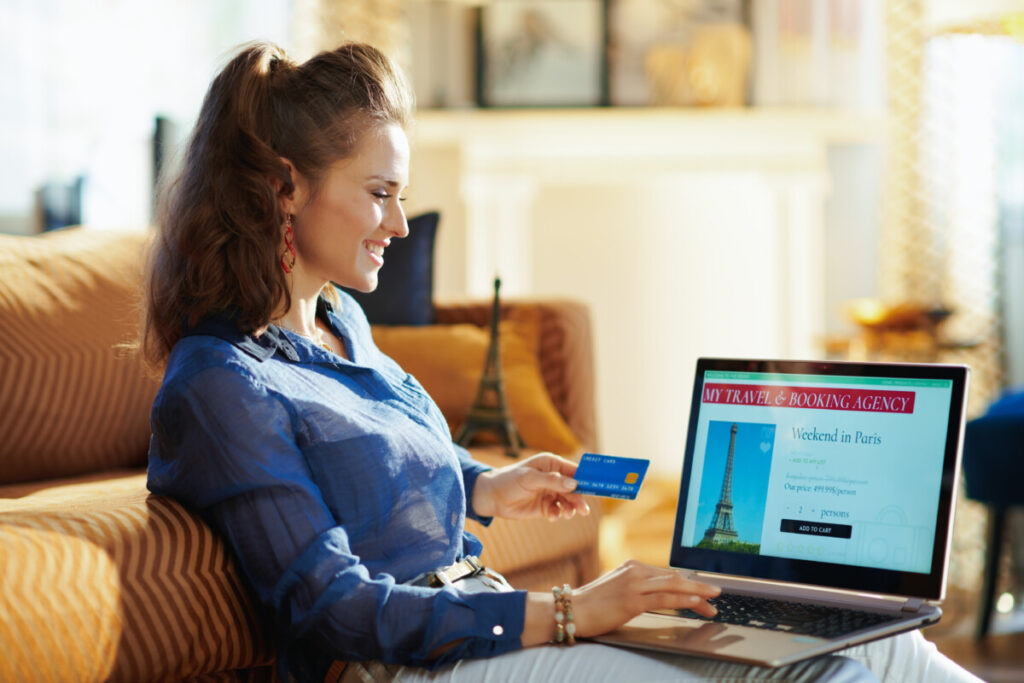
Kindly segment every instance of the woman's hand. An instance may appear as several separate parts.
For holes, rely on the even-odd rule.
[[[577,467],[575,463],[550,453],[542,453],[517,463],[479,475],[475,483],[471,507],[477,515],[486,517],[495,516],[516,519],[542,516],[554,521],[561,517],[572,518],[576,513],[589,514],[590,510],[582,495],[572,493],[576,486],[573,476]]]
[[[572,604],[577,637],[593,637],[613,630],[646,611],[661,609],[690,609],[703,616],[712,617],[718,612],[707,600],[720,594],[720,588],[686,578],[682,571],[655,567],[631,560],[592,582],[573,591]],[[550,642],[554,633],[554,611],[552,595],[542,593],[529,593],[526,611],[526,623],[522,637],[524,646]]]
[[[661,609],[690,609],[706,617],[713,617],[718,611],[706,601],[721,594],[718,587],[689,579],[679,570],[661,568],[630,560],[592,582],[573,591],[572,601],[578,637],[594,636],[613,630],[643,612]]]

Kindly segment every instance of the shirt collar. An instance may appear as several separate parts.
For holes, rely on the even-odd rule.
[[[294,346],[276,325],[270,324],[265,332],[258,337],[241,332],[236,325],[237,314],[227,311],[208,316],[194,327],[186,327],[182,337],[201,335],[214,336],[228,342],[262,362],[268,359],[279,351],[290,361],[295,362],[300,360],[298,352]]]
[[[193,328],[185,327],[183,337],[198,335],[215,336],[228,342],[262,362],[270,358],[279,350],[289,361],[298,362],[300,358],[297,349],[277,325],[271,323],[263,334],[258,337],[243,333],[237,327],[237,311],[229,310],[209,315]],[[330,324],[336,308],[327,298],[322,295],[317,300],[317,316]]]

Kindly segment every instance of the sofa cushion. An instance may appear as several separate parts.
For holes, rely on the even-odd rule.
[[[378,347],[418,379],[441,409],[453,433],[464,420],[476,396],[490,341],[489,330],[470,324],[454,324],[417,327],[373,327],[373,336]],[[538,338],[536,324],[526,320],[505,320],[500,323],[500,352],[505,393],[509,411],[525,445],[531,448],[565,454],[575,453],[581,444],[553,405],[540,374],[537,358]]]
[[[149,428],[148,413],[158,386],[158,379],[148,376],[140,359],[116,345],[132,340],[138,329],[139,294],[146,234],[69,229],[34,237],[0,236],[0,328],[5,336],[0,348],[0,434],[4,435],[0,455],[0,483],[26,481],[144,464],[148,447]]]
[[[371,324],[396,325],[426,325],[434,322],[433,296],[433,258],[435,238],[440,216],[438,212],[430,212],[408,219],[409,234],[406,238],[392,240],[385,254],[385,262],[378,275],[378,287],[372,292],[367,293],[345,288],[360,304]]]
[[[589,311],[585,304],[573,301],[544,299],[546,300],[506,300],[502,305],[502,319],[521,319],[520,310],[531,310],[538,321],[538,360],[540,372],[551,401],[584,448],[597,450],[598,442],[595,408],[592,334]],[[492,314],[491,303],[446,301],[434,304],[438,324],[471,324],[487,328]]]
[[[0,661],[0,680],[102,680],[119,681],[176,680],[271,662],[269,640],[261,625],[261,615],[251,601],[233,561],[218,538],[200,519],[172,500],[148,494],[145,471],[119,471],[80,479],[0,487],[0,592],[4,603],[0,611],[0,641],[6,645]]]

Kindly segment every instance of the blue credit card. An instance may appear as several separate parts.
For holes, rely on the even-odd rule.
[[[574,478],[577,482],[576,493],[634,500],[639,491],[650,462],[646,459],[639,459],[589,453],[584,453],[579,462]]]

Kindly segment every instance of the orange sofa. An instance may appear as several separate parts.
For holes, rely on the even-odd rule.
[[[36,237],[0,236],[0,642],[0,681],[265,680],[275,676],[266,616],[252,599],[226,547],[195,513],[146,490],[145,466],[149,435],[149,409],[160,380],[147,375],[140,360],[117,345],[131,339],[139,319],[138,300],[145,235],[71,229]],[[533,367],[512,369],[516,377],[533,372],[541,378],[548,399],[583,449],[596,446],[590,326],[587,309],[577,303],[560,301],[514,302],[504,305],[503,318],[532,321],[527,346],[535,356]],[[487,530],[470,523],[485,545],[484,561],[507,575],[515,586],[545,590],[557,583],[579,584],[597,575],[598,508],[592,516],[554,523],[497,521]],[[422,332],[435,341],[438,331],[488,325],[490,302],[438,305],[437,324]],[[474,448],[475,457],[496,465],[509,462],[499,449]],[[520,398],[529,411],[541,398]]]

